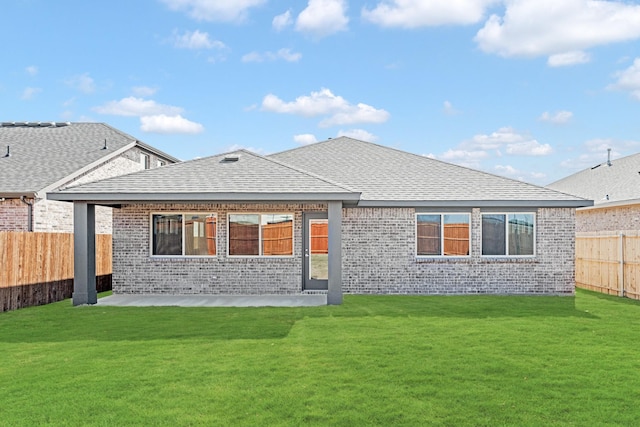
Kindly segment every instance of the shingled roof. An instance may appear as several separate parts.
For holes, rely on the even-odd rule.
[[[320,177],[245,150],[239,150],[233,152],[169,165],[159,168],[131,173],[69,188],[60,192],[50,193],[50,198],[57,200],[90,200],[99,202],[122,203],[129,201],[251,201],[270,200],[293,201],[358,200],[359,193]]]
[[[137,140],[131,136],[103,123],[33,122],[5,122],[0,124],[0,197],[28,195],[49,191],[62,185],[129,149],[137,145],[164,158],[174,161],[179,160]]]
[[[387,147],[346,137],[341,137],[274,154],[269,157],[322,176],[362,192],[359,206],[512,206],[586,206],[592,204],[588,200],[519,181],[486,173]]]
[[[57,200],[79,200],[111,202],[142,201],[209,201],[213,200],[242,201],[277,200],[281,201],[304,200],[339,200],[355,202],[360,206],[411,207],[427,206],[448,207],[578,207],[591,205],[591,201],[545,188],[474,170],[386,147],[345,137],[341,137],[264,157],[244,150],[144,171],[70,188],[50,195]]]
[[[640,199],[640,153],[602,163],[581,171],[550,184],[548,188],[569,193],[578,196],[594,200],[596,205],[607,203],[636,200]]]

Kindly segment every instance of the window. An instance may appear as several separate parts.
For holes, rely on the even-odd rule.
[[[416,223],[416,252],[417,256],[468,256],[470,247],[469,232],[470,214],[417,214]]]
[[[215,214],[205,213],[189,213],[181,214],[170,213],[166,214],[152,214],[152,255],[169,256],[215,256],[217,252],[216,248],[217,232],[217,219]]]
[[[145,169],[150,169],[150,157],[148,154],[142,153],[140,155],[140,163],[144,168]]]
[[[532,213],[514,213],[510,214],[482,214],[482,255],[493,256],[531,256],[535,254],[535,215]]]
[[[230,256],[293,256],[293,214],[229,214],[228,221],[228,252]]]
[[[161,167],[165,165],[166,164],[165,161],[161,160],[157,160],[157,164],[156,165],[157,167]]]

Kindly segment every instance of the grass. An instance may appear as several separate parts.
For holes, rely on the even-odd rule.
[[[329,425],[556,426],[640,425],[640,303],[578,290],[576,297],[478,297],[346,296],[343,306],[284,308],[72,307],[69,301],[0,314],[0,426],[221,425]]]

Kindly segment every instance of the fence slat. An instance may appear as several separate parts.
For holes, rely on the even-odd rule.
[[[45,304],[67,298],[71,296],[73,280],[73,233],[10,232],[0,232],[0,265],[4,266],[0,270],[0,311],[11,310],[28,306]],[[112,257],[112,235],[96,235],[96,275],[98,279],[98,291],[111,289]]]
[[[627,234],[627,232],[610,233],[594,235],[578,233],[576,237],[576,286],[582,288],[613,295],[621,295],[635,299],[640,299],[640,235]]]

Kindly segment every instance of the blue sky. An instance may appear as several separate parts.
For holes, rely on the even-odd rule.
[[[4,51],[0,75],[0,121],[103,121],[183,160],[210,155],[243,147],[265,155],[342,134],[502,175],[543,185],[605,160],[610,147],[614,158],[640,152],[640,3],[636,1],[551,0],[463,0],[451,1],[409,0],[134,0],[89,2],[85,0],[13,0],[3,4],[0,30]]]

